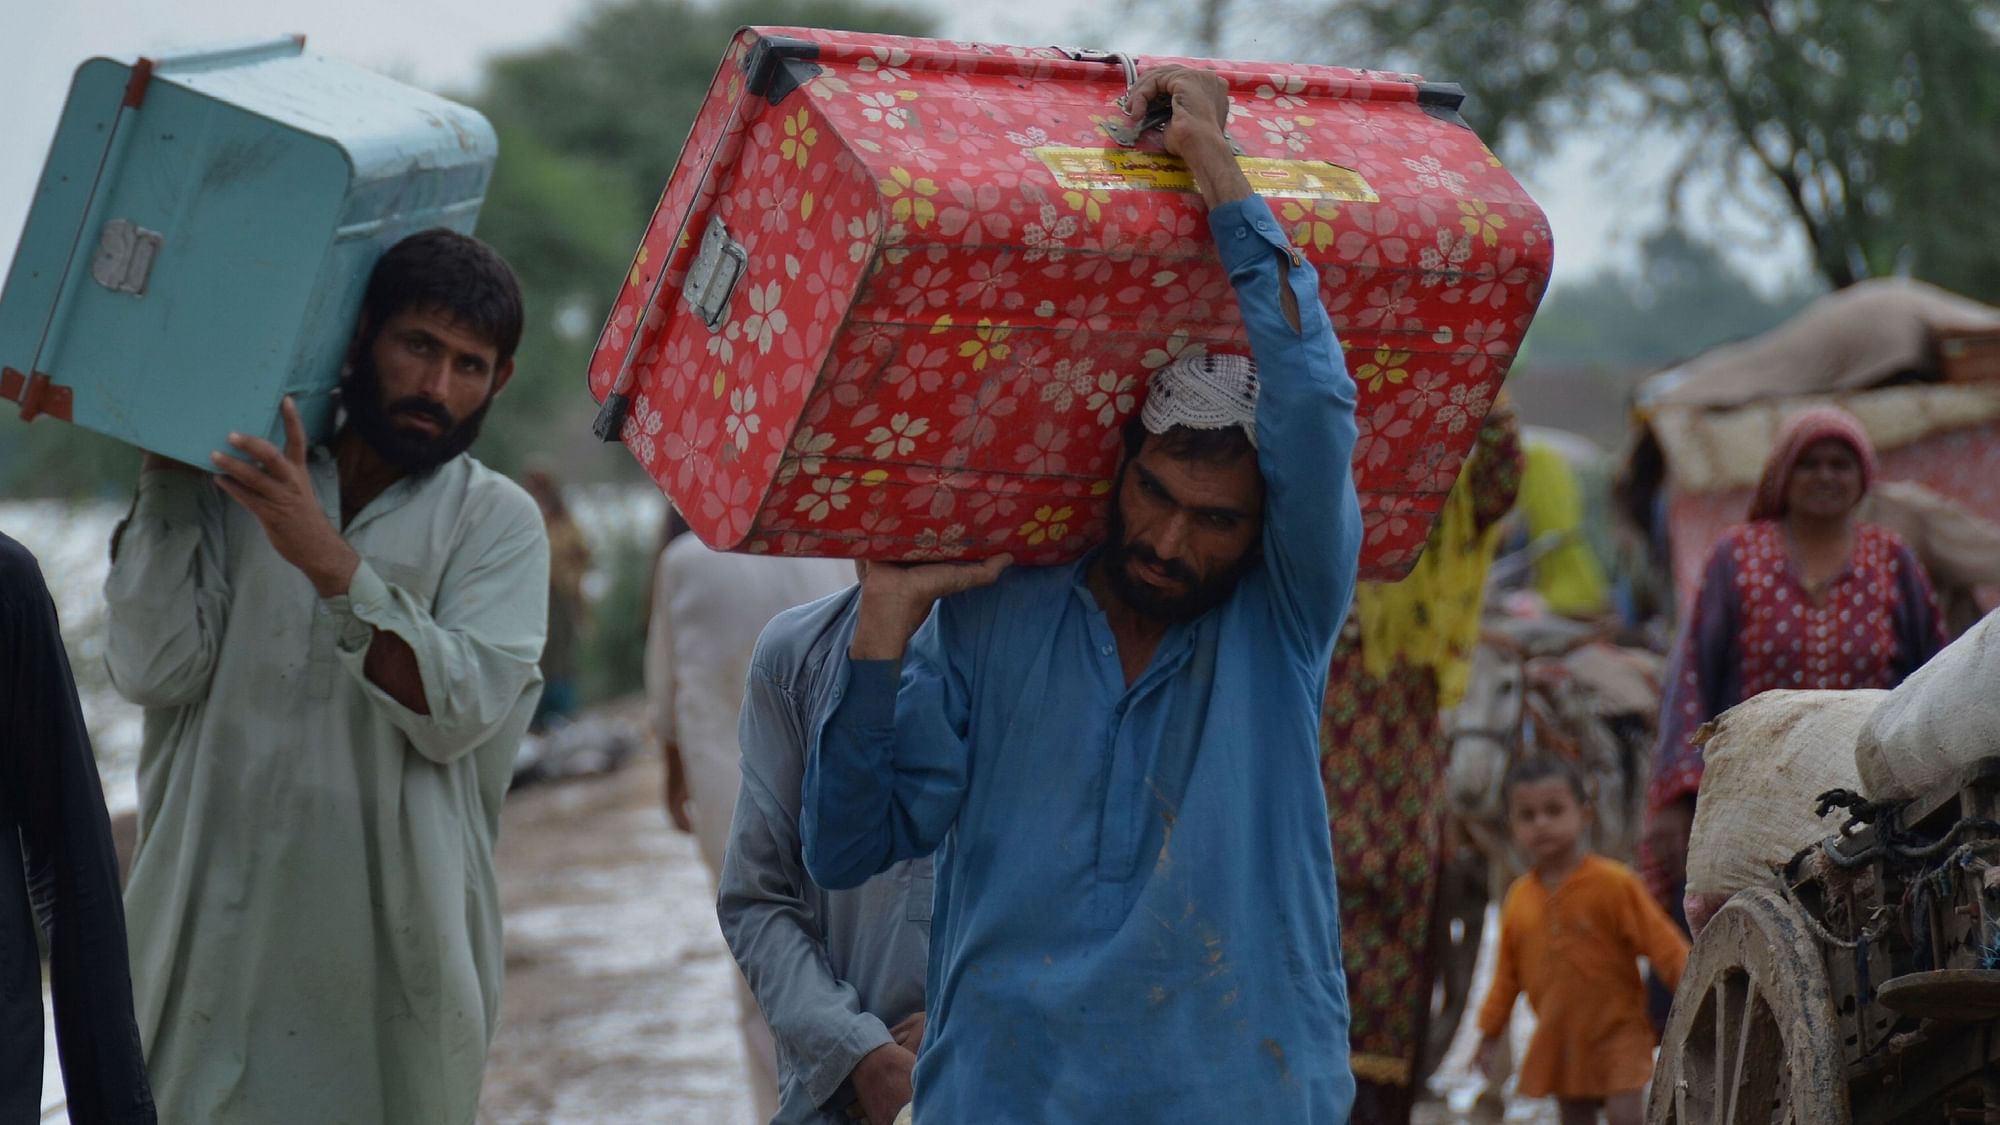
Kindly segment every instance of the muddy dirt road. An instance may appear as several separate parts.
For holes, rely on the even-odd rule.
[[[481,1125],[751,1125],[751,1108],[743,1089],[744,1063],[735,1025],[731,962],[715,921],[712,892],[691,838],[671,831],[659,802],[661,766],[650,756],[609,775],[533,787],[510,796],[504,815],[499,860],[506,925],[506,973],[500,1026],[489,1061],[480,1116]]]

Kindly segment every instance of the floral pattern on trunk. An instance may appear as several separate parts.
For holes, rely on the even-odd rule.
[[[619,384],[633,398],[622,439],[708,544],[731,550],[914,559],[974,557],[1006,550],[1028,564],[1074,559],[1100,534],[1123,425],[1142,400],[1147,375],[1177,355],[1247,348],[1228,281],[1213,251],[1201,203],[1154,135],[1128,151],[1109,139],[1124,81],[1118,66],[1074,61],[1059,51],[788,28],[747,28],[733,42],[610,311],[588,377],[600,402]],[[1139,66],[1198,61],[1232,82],[1232,134],[1299,253],[1320,270],[1322,299],[1362,381],[1356,481],[1367,526],[1360,573],[1371,580],[1400,576],[1419,553],[1450,483],[1434,466],[1461,462],[1546,288],[1553,253],[1545,216],[1468,128],[1419,106],[1414,76],[1326,67],[1145,57]],[[705,233],[719,220],[746,251],[743,275],[712,330],[681,292]],[[745,61],[764,66],[784,39],[811,45],[771,73],[798,86],[751,89]]]

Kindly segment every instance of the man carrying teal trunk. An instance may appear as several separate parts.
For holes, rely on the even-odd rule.
[[[463,1123],[473,1121],[502,978],[501,919],[492,855],[515,754],[537,698],[546,619],[548,545],[538,508],[522,489],[465,455],[492,400],[510,379],[523,316],[513,272],[483,243],[440,229],[398,242],[373,270],[341,394],[345,421],[327,446],[309,446],[290,401],[285,402],[286,448],[239,434],[214,459],[215,477],[149,455],[108,576],[109,664],[116,689],[147,710],[139,771],[140,833],[126,898],[138,1019],[162,1121],[210,1124]]]

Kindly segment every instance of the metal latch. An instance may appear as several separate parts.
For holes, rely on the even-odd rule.
[[[732,239],[724,223],[718,216],[710,221],[683,284],[683,295],[711,331],[719,331],[726,320],[730,300],[747,267],[747,254],[742,244]]]
[[[91,267],[91,275],[98,283],[111,290],[139,295],[146,291],[151,268],[163,242],[160,234],[139,227],[128,221],[120,219],[106,223],[101,232],[100,243]]]

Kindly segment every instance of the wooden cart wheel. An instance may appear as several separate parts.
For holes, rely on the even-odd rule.
[[[1481,945],[1488,901],[1488,859],[1475,849],[1466,848],[1447,855],[1440,872],[1441,883],[1428,954],[1433,980],[1431,1007],[1426,1028],[1426,1042],[1412,1083],[1420,1090],[1441,1064],[1455,1037],[1470,1000]]]
[[[1759,888],[1738,893],[1714,916],[1695,944],[1678,989],[1664,1035],[1648,1107],[1647,1125],[1852,1125],[1840,1031],[1818,944],[1795,908],[1775,892]]]

